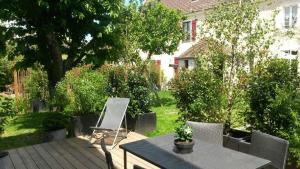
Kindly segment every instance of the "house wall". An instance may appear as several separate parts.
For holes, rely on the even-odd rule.
[[[295,35],[291,36],[286,35],[287,31],[284,27],[284,7],[294,5],[298,5],[298,17],[296,27],[292,30],[300,34],[300,0],[270,0],[265,2],[260,5],[260,17],[262,18],[271,19],[274,11],[276,10],[279,12],[275,19],[275,25],[278,30],[276,40],[274,44],[271,48],[273,55],[280,58],[293,59],[299,58],[300,48],[300,37]],[[161,68],[164,72],[167,81],[171,80],[174,76],[175,73],[174,68],[169,66],[169,64],[174,64],[174,58],[177,57],[187,50],[200,39],[196,39],[196,41],[185,42],[181,42],[179,46],[177,51],[170,55],[166,54],[159,55],[155,55],[151,58],[154,60],[161,60]],[[200,12],[191,13],[187,15],[187,20],[192,20],[197,19],[197,36],[199,36],[199,33],[204,20],[205,20],[205,11],[198,11]],[[297,50],[299,55],[293,55],[283,52],[289,50]],[[184,67],[184,61],[180,59],[179,63],[179,67]],[[192,63],[193,67],[195,66],[194,61],[189,61]],[[192,58],[188,60],[193,60]],[[192,67],[188,69],[192,69]]]

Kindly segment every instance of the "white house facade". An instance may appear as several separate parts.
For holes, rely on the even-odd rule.
[[[161,0],[162,3],[168,7],[178,9],[184,12],[187,18],[182,24],[183,29],[187,34],[186,38],[180,43],[177,51],[170,55],[166,54],[158,55],[154,55],[151,59],[159,63],[162,70],[167,81],[171,80],[179,69],[182,68],[192,69],[196,66],[195,63],[193,54],[194,54],[193,50],[199,47],[199,33],[204,20],[206,11],[213,8],[218,2],[218,0]],[[300,52],[300,0],[267,0],[260,4],[260,17],[268,19],[271,19],[274,11],[278,11],[275,20],[275,25],[278,31],[275,43],[271,48],[271,50],[275,57],[290,59],[298,59]],[[290,33],[292,32],[296,32],[296,34]]]

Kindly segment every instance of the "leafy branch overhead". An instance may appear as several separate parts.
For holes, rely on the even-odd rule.
[[[127,32],[129,36],[134,36],[137,42],[137,48],[143,51],[148,53],[148,59],[154,54],[158,54],[157,55],[165,53],[170,54],[176,51],[178,46],[180,42],[184,37],[184,33],[180,24],[185,17],[183,15],[180,11],[172,9],[166,7],[160,3],[155,1],[150,1],[139,8],[135,3],[131,3],[128,8],[131,8],[132,15],[131,16],[131,20],[127,28],[130,28],[128,32]]]

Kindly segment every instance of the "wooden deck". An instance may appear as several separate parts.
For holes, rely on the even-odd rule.
[[[55,142],[50,142],[37,145],[30,146],[9,150],[9,156],[4,158],[0,159],[0,169],[76,169],[107,169],[104,154],[100,148],[90,148],[88,143],[89,143],[85,137],[80,137],[78,138],[73,138]],[[154,169],[158,168],[154,166],[145,161],[142,160],[127,152],[127,163],[128,169],[132,169],[134,163],[148,169]],[[114,165],[118,168],[123,169],[123,150],[119,149],[119,145],[117,145],[111,152],[113,157]],[[144,136],[130,131],[127,138],[123,140],[118,144],[122,144],[139,140],[147,138]]]

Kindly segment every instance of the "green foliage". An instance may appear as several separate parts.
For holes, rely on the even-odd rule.
[[[69,70],[74,67],[83,62],[88,63],[93,63],[96,65],[102,64],[105,60],[111,60],[115,59],[119,50],[122,46],[119,29],[118,25],[123,16],[119,16],[120,9],[124,2],[121,0],[82,0],[78,1],[68,0],[57,1],[41,0],[2,0],[0,3],[0,14],[1,26],[8,35],[5,40],[12,41],[15,45],[12,56],[24,55],[24,58],[20,66],[31,66],[37,62],[43,65],[48,74],[51,90],[55,85],[64,75],[65,71]],[[12,23],[14,24],[5,25],[1,23]]]
[[[222,45],[225,49],[220,52],[224,54],[220,55],[215,53],[220,53],[218,48],[214,48],[214,45],[210,45],[209,50],[213,52],[207,52],[205,57],[208,64],[212,64],[215,65],[214,60],[219,60],[221,64],[217,65],[218,74],[220,75],[223,82],[224,93],[226,97],[226,104],[224,108],[228,118],[226,123],[229,128],[231,124],[230,117],[232,117],[236,107],[241,104],[244,105],[243,94],[244,96],[246,84],[244,80],[253,70],[255,62],[260,62],[267,59],[270,55],[269,50],[274,41],[274,18],[267,20],[261,19],[259,16],[259,10],[258,1],[241,1],[240,3],[232,2],[227,2],[221,3],[212,10],[207,13],[202,34],[203,38],[208,38],[212,39],[216,46]],[[243,105],[244,110],[248,107]]]
[[[189,126],[185,124],[181,124],[181,125],[175,128],[175,139],[182,142],[187,142],[192,141],[193,131],[192,133],[192,128]]]
[[[48,113],[47,116],[45,116],[42,122],[42,126],[43,130],[47,132],[49,131],[53,131],[66,128],[69,126],[70,122],[70,116],[66,115],[62,113],[58,113],[54,112],[52,113]]]
[[[4,130],[4,125],[6,124],[8,116],[9,117],[13,117],[16,113],[14,110],[13,106],[14,102],[14,99],[7,97],[1,96],[0,94],[0,134],[2,134]]]
[[[184,19],[183,15],[180,11],[168,8],[164,6],[160,3],[155,1],[150,1],[146,3],[139,9],[136,3],[131,3],[128,7],[128,11],[131,13],[128,18],[129,24],[126,28],[126,32],[128,36],[127,40],[129,40],[129,45],[135,44],[137,48],[135,49],[142,49],[143,51],[148,53],[148,59],[154,54],[159,54],[166,53],[170,54],[176,51],[178,46],[180,42],[184,37],[184,33],[179,23]]]
[[[26,76],[24,83],[24,89],[25,95],[27,98],[29,102],[31,102],[35,100],[41,100],[48,101],[49,99],[49,95],[48,80],[47,73],[44,71],[42,66],[38,64],[34,64],[36,65],[31,69],[28,70],[29,73],[28,76]]]
[[[30,108],[30,104],[28,98],[23,96],[19,96],[21,97],[18,97],[15,99],[14,106],[15,111],[20,114],[24,114],[27,113]]]
[[[288,60],[275,59],[257,66],[253,75],[250,80],[248,94],[250,101],[250,111],[245,114],[247,122],[251,125],[251,128],[255,129],[286,139],[290,141],[290,149],[294,156],[298,154],[298,162],[300,162],[299,150],[300,126],[300,103],[299,105],[300,97],[300,93],[298,88],[299,84],[299,78],[297,74],[295,65],[290,63]]]
[[[8,57],[3,57],[3,59],[0,55],[0,91],[4,91],[5,89],[5,85],[8,85],[12,83],[13,81],[13,65],[12,61],[10,61],[6,58]]]
[[[131,67],[116,66],[112,66],[108,72],[108,83],[107,92],[110,97],[123,97],[130,98],[130,102],[127,111],[129,115],[134,119],[137,115],[150,112],[151,100],[150,94],[151,92],[148,80],[141,69],[135,66]]]
[[[164,73],[163,72],[160,67],[161,66],[159,66],[154,63],[151,63],[148,65],[149,69],[148,67],[149,73],[149,79],[150,83],[154,85],[156,89],[161,89],[163,84],[165,81]]]
[[[208,122],[223,122],[226,118],[224,113],[222,109],[224,104],[224,98],[223,94],[222,81],[212,72],[205,69],[199,64],[196,68],[191,71],[183,71],[178,74],[172,81],[171,85],[174,96],[177,102],[177,106],[180,110],[179,114],[182,120],[186,120]]]
[[[84,66],[78,67],[72,69],[71,71],[67,72],[65,77],[62,81],[57,84],[56,89],[56,95],[54,100],[55,104],[60,107],[64,108],[65,111],[69,111],[73,113],[81,114],[90,113],[96,113],[101,111],[103,107],[106,100],[106,95],[105,91],[106,87],[106,80],[105,76],[100,73],[99,71],[90,69],[90,66]]]

